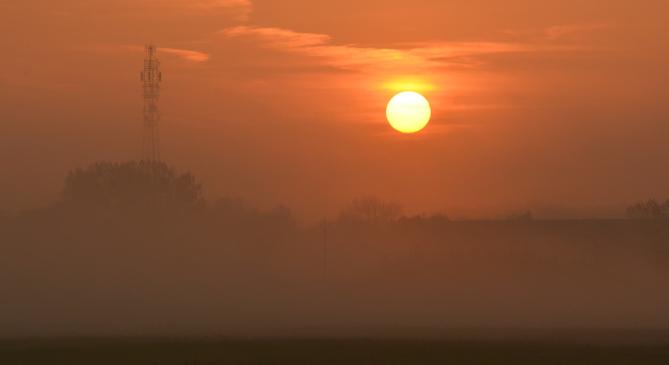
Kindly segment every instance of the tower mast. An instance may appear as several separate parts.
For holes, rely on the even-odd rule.
[[[160,95],[160,84],[162,80],[162,74],[160,70],[160,62],[157,57],[157,49],[155,45],[150,44],[145,47],[146,53],[143,70],[141,73],[141,80],[143,83],[143,95],[144,99],[143,116],[142,160],[148,162],[155,162],[160,161],[159,124],[160,118],[158,103]]]

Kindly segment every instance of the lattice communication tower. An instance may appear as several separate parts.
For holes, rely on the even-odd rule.
[[[148,162],[155,162],[160,161],[160,141],[159,134],[160,114],[159,109],[160,85],[162,81],[162,74],[160,70],[160,62],[157,57],[157,49],[155,45],[150,44],[145,47],[146,51],[143,70],[141,73],[141,80],[143,84],[143,95],[144,99],[143,116],[142,160]]]

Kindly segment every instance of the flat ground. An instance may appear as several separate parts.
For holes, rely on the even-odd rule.
[[[77,365],[173,365],[260,364],[454,364],[458,365],[479,364],[507,364],[520,365],[527,364],[612,365],[623,364],[638,365],[669,364],[669,345],[660,343],[627,345],[579,344],[560,343],[480,341],[372,339],[216,339],[194,340],[124,340],[99,339],[95,340],[16,340],[0,342],[0,363],[10,365],[54,365],[58,364]]]

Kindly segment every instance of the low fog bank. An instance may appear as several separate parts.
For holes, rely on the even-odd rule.
[[[511,220],[454,222],[442,216],[404,217],[395,205],[372,199],[359,201],[344,209],[338,219],[309,226],[297,225],[286,207],[260,211],[228,198],[209,203],[202,200],[199,186],[190,175],[179,175],[168,169],[133,165],[101,165],[96,168],[74,172],[68,178],[62,200],[45,209],[0,218],[2,306],[0,310],[0,332],[1,336],[118,335],[397,335],[446,332],[455,329],[594,329],[669,330],[669,281],[669,223],[664,220],[601,220],[537,221],[523,215]]]

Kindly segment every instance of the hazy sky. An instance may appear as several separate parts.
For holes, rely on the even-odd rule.
[[[0,0],[0,191],[0,208],[12,210],[54,200],[67,170],[98,160],[120,161],[140,158],[142,97],[139,79],[145,42],[156,42],[163,65],[162,154],[168,163],[201,177],[209,197],[236,196],[260,205],[287,204],[303,217],[334,213],[347,201],[365,194],[400,201],[410,211],[442,211],[456,215],[494,215],[529,208],[548,216],[571,214],[617,214],[627,202],[650,197],[669,198],[669,138],[669,30],[667,1],[519,0],[417,1],[195,0]],[[384,110],[389,97],[403,89],[420,90],[431,102],[435,116],[426,130],[414,136],[399,135],[386,124]]]

